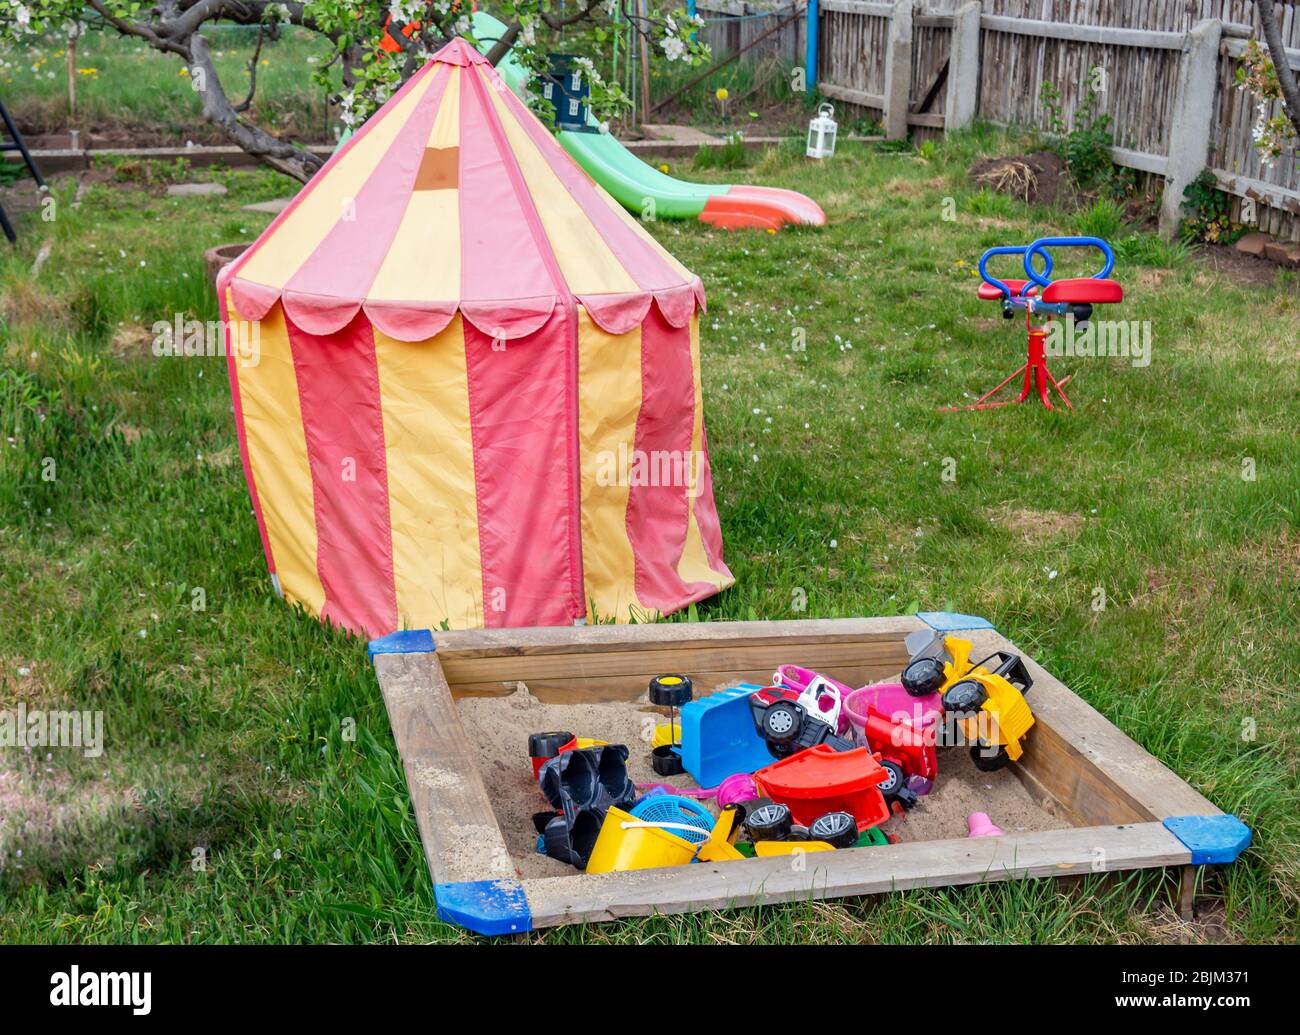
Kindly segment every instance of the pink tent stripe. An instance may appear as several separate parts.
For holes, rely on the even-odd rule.
[[[637,421],[634,448],[646,471],[655,466],[655,457],[669,456],[678,462],[669,462],[669,470],[679,475],[687,473],[693,434],[694,382],[689,329],[677,329],[668,324],[656,306],[651,308],[642,327],[642,401]],[[636,595],[643,604],[667,613],[717,590],[708,583],[685,583],[676,570],[684,551],[689,519],[688,478],[669,478],[670,484],[634,484],[630,487],[625,527],[633,550]]]
[[[455,70],[461,76],[460,145],[461,305],[565,295],[566,288],[513,155],[483,93],[482,83],[472,66]],[[491,335],[495,328],[483,327]]]
[[[473,65],[462,69],[461,96],[461,184],[474,184],[474,190],[460,190],[462,242],[462,298],[483,298],[479,291],[493,291],[493,297],[500,297],[500,287],[488,288],[492,280],[499,284],[504,260],[502,248],[511,244],[531,250],[530,266],[539,260],[554,292],[561,302],[552,317],[559,316],[565,343],[561,376],[565,406],[560,415],[564,438],[554,457],[564,456],[565,482],[569,496],[567,537],[569,617],[584,618],[586,613],[581,547],[579,458],[577,427],[576,304],[568,289],[517,160],[506,138],[504,130],[486,94],[487,87]],[[495,166],[490,184],[503,168],[512,197],[508,199],[498,185],[492,195],[502,208],[495,211],[483,206],[489,199],[478,179],[470,180],[472,169]],[[500,214],[513,208],[523,216],[531,238],[531,249],[522,241],[508,242],[510,223],[500,223]],[[491,252],[483,252],[483,227],[493,228]],[[487,133],[475,132],[474,116]],[[491,137],[492,151],[483,147]],[[471,227],[479,231],[472,240]],[[527,297],[521,290],[514,297]]]
[[[322,617],[352,631],[378,637],[393,631],[397,624],[386,457],[379,382],[372,328],[364,315],[359,315],[343,329],[326,336],[310,335],[286,320],[297,380],[313,489],[317,540],[317,569],[325,595]]]
[[[539,331],[502,349],[494,347],[494,340],[470,323],[464,326],[484,605],[484,623],[488,628],[570,624],[574,615],[569,578],[577,560],[570,541],[571,500],[567,480],[556,476],[568,435],[567,359],[572,347],[565,315],[559,308]]]
[[[693,503],[694,512],[701,535],[709,568],[731,580],[732,574],[723,559],[723,544],[720,522],[717,510],[707,443],[707,430],[701,425],[701,455],[699,463],[699,481],[697,487],[698,494]]]

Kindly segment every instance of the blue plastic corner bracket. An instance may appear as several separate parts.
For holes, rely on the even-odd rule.
[[[377,639],[368,642],[368,655],[372,660],[377,654],[435,653],[436,647],[430,631],[426,628],[416,630],[399,630]]]
[[[434,890],[438,917],[447,922],[459,925],[477,934],[492,936],[522,933],[532,930],[531,916],[523,886],[519,881],[512,879],[493,880],[434,884]]]
[[[1163,820],[1163,825],[1181,841],[1192,853],[1191,864],[1196,865],[1232,863],[1251,844],[1252,836],[1251,829],[1232,813],[1206,816],[1190,816],[1168,817]]]
[[[916,616],[938,632],[950,632],[995,629],[994,625],[986,619],[981,617],[949,612],[918,612]]]

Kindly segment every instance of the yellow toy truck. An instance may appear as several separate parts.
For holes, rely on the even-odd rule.
[[[902,686],[915,698],[939,693],[946,719],[950,718],[970,748],[971,757],[979,770],[990,773],[1020,759],[1023,753],[1023,739],[1035,721],[1024,695],[1033,683],[1020,656],[999,650],[976,664],[971,664],[972,642],[963,639],[921,631],[908,637],[905,643],[912,657],[901,678]]]

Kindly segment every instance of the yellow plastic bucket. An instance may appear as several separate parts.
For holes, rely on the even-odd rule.
[[[609,807],[586,868],[587,873],[601,873],[682,865],[687,864],[696,856],[698,846],[666,830],[647,824],[617,807]]]

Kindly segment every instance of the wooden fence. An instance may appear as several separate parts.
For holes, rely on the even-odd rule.
[[[821,0],[818,86],[828,98],[880,117],[890,137],[901,138],[912,128],[923,134],[959,128],[976,119],[1050,129],[1040,91],[1045,80],[1059,88],[1066,124],[1070,125],[1092,68],[1103,69],[1101,108],[1111,116],[1117,163],[1166,180],[1161,224],[1168,232],[1176,226],[1184,187],[1207,165],[1222,187],[1236,198],[1238,218],[1281,236],[1300,239],[1300,162],[1293,153],[1266,167],[1253,147],[1252,131],[1257,115],[1252,98],[1235,87],[1234,75],[1248,38],[1261,35],[1251,0],[892,0]],[[1283,6],[1282,27],[1294,67],[1300,70],[1300,9]]]
[[[804,63],[806,47],[806,19],[802,14],[761,42],[753,42],[792,12],[792,6],[802,12],[804,0],[764,0],[760,2],[741,2],[737,0],[700,0],[696,6],[697,12],[707,23],[700,33],[700,39],[709,44],[716,58],[745,50],[743,60],[748,62],[774,59],[801,67]]]

